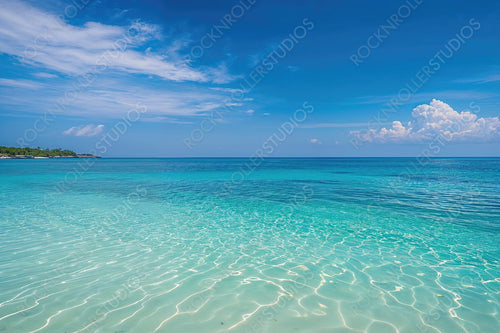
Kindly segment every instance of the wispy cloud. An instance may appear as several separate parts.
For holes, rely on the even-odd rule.
[[[161,27],[137,21],[130,27],[88,22],[80,26],[70,25],[54,15],[23,2],[14,0],[4,4],[0,13],[0,52],[11,55],[26,66],[30,66],[30,80],[23,78],[0,79],[0,104],[7,110],[14,110],[17,115],[23,113],[34,114],[56,109],[58,113],[74,117],[99,116],[99,119],[121,117],[138,102],[148,106],[148,113],[140,120],[147,121],[183,122],[187,120],[174,118],[200,116],[214,110],[228,106],[236,110],[249,110],[242,104],[251,98],[229,105],[234,88],[208,87],[209,83],[225,83],[237,77],[229,74],[223,62],[213,67],[203,66],[193,67],[185,61],[182,52],[189,46],[184,35],[177,38],[175,34],[163,35]],[[80,85],[81,77],[95,66],[97,59],[108,52],[117,52],[116,42],[128,34],[130,28],[133,32],[133,37],[128,46],[108,63],[108,70],[100,72],[90,85]],[[58,102],[69,93],[74,98],[64,110],[57,108]],[[25,89],[38,89],[26,100]],[[161,53],[153,49],[160,41],[162,45]]]
[[[0,86],[11,87],[21,88],[30,89],[37,89],[41,87],[43,85],[40,83],[35,81],[20,79],[10,79],[0,78]]]
[[[496,94],[488,92],[481,92],[473,90],[448,90],[444,91],[440,91],[421,93],[417,93],[413,95],[408,99],[408,103],[416,103],[425,102],[433,99],[437,94],[440,98],[445,99],[470,100],[474,100],[490,98],[496,96]],[[359,105],[382,104],[391,103],[389,102],[398,96],[392,95],[379,95],[377,96],[365,96],[359,97],[355,100],[347,104]]]
[[[72,112],[76,115],[96,115],[106,109],[106,116],[120,116],[126,112],[136,104],[141,103],[148,106],[148,112],[144,116],[144,120],[150,117],[159,116],[171,116],[175,117],[184,116],[200,116],[208,112],[224,107],[229,99],[227,93],[214,93],[202,87],[180,87],[176,88],[172,87],[168,90],[162,90],[145,87],[135,87],[113,84],[113,80],[109,80],[93,89],[82,93],[79,99],[79,105],[83,106],[77,108]],[[118,87],[113,89],[108,87]]]
[[[48,79],[57,78],[58,76],[54,74],[44,72],[40,72],[38,73],[34,73],[33,75],[40,78],[44,78]]]
[[[478,118],[475,114],[468,111],[458,112],[454,110],[447,104],[439,100],[433,99],[430,104],[426,104],[420,105],[413,109],[412,116],[412,120],[404,124],[399,121],[394,121],[391,127],[378,130],[372,129],[365,131],[351,131],[350,134],[366,142],[372,142],[381,143],[392,142],[396,143],[403,142],[413,142],[415,143],[429,141],[438,137],[444,137],[447,141],[472,142],[486,142],[500,139],[500,121],[498,117],[482,118]]]
[[[103,132],[104,128],[104,125],[98,125],[96,126],[92,124],[89,124],[89,125],[77,127],[72,127],[62,133],[65,135],[68,135],[80,137],[92,137],[97,135]]]
[[[299,126],[302,128],[346,128],[361,127],[365,127],[370,125],[370,123],[362,122],[358,123],[322,123],[310,124]]]
[[[485,76],[467,79],[463,79],[455,81],[455,82],[466,83],[487,83],[500,81],[500,74],[490,74],[492,75],[487,75]]]
[[[81,26],[70,25],[54,15],[18,1],[10,1],[3,4],[0,13],[0,50],[4,53],[19,57],[22,61],[30,65],[56,71],[64,74],[75,75],[84,73],[97,64],[98,59],[108,52],[119,52],[119,56],[115,57],[108,64],[110,69],[127,73],[153,75],[166,80],[223,83],[231,81],[235,78],[227,73],[227,68],[222,64],[216,67],[193,68],[178,54],[174,56],[142,51],[137,48],[149,42],[160,40],[166,44],[176,42],[166,40],[161,33],[161,27],[137,21],[130,27],[107,25],[95,22],[88,22]]]
[[[141,121],[160,121],[170,122],[179,117],[195,117],[202,116],[214,110],[223,110],[227,106],[236,111],[245,111],[249,108],[242,103],[231,103],[229,91],[216,91],[203,86],[186,83],[172,83],[168,85],[150,85],[139,80],[106,77],[99,80],[86,90],[80,91],[74,101],[64,110],[57,111],[58,114],[75,117],[99,117],[96,119],[115,119],[123,117],[126,113],[138,103],[148,106],[148,112],[143,115]],[[15,110],[17,114],[24,113],[35,114],[55,110],[57,102],[67,90],[71,91],[73,83],[69,80],[57,79],[37,90],[35,94],[31,92],[29,100],[25,98],[25,87],[8,85],[9,91],[2,92],[5,86],[0,86],[0,104],[7,110]],[[24,82],[29,85],[32,82]],[[186,118],[179,121],[186,121]]]
[[[211,90],[227,92],[232,93],[239,93],[243,91],[240,89],[231,88],[221,87],[212,87],[210,88]]]

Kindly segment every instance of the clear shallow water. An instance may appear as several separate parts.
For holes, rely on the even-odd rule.
[[[0,160],[0,332],[368,332],[497,332],[500,324],[500,159],[434,159],[422,168],[412,159],[270,159],[251,172],[251,163],[244,159],[138,159],[96,160]]]

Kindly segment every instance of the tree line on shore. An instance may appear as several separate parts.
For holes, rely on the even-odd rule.
[[[0,146],[0,153],[8,156],[13,157],[17,155],[30,155],[34,157],[48,157],[65,156],[69,157],[72,156],[77,157],[75,156],[79,155],[72,151],[68,150],[62,150],[61,148],[53,149],[45,148],[47,149],[41,149],[40,147],[34,148],[24,148],[10,147]],[[85,155],[84,153],[80,155]]]

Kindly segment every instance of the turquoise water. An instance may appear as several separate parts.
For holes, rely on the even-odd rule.
[[[0,332],[369,332],[498,332],[500,323],[500,159],[434,159],[421,166],[413,159],[270,159],[263,162],[243,159],[129,159],[69,160],[0,160]]]

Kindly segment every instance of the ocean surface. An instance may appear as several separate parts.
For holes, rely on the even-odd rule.
[[[243,159],[122,159],[0,160],[0,332],[12,333],[21,332],[182,332],[366,332],[370,333],[413,332],[500,332],[500,159],[433,159],[420,165],[415,159],[372,159],[268,159],[264,161]]]

